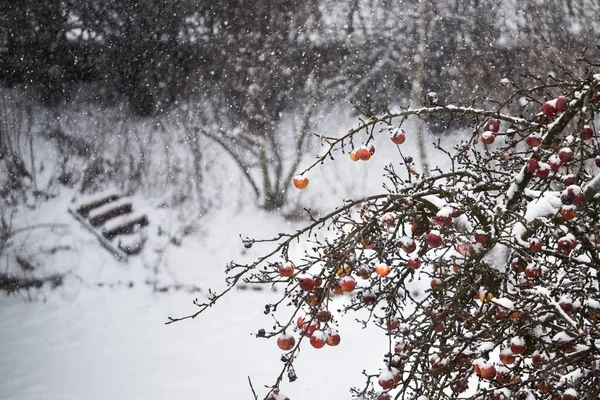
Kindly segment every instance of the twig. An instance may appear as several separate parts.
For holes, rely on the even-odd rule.
[[[257,400],[258,400],[258,397],[253,387],[250,376],[248,376],[248,379],[249,385],[253,394],[254,399]]]

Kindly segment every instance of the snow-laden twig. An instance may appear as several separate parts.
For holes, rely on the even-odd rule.
[[[553,300],[548,290],[539,286],[535,288],[535,289],[538,294],[547,300],[550,305],[555,309],[562,319],[570,325],[578,334],[582,333],[577,326],[577,324],[561,307],[555,300]]]
[[[591,201],[598,192],[600,192],[600,173],[599,173],[589,182],[587,184],[583,189],[585,197],[585,199],[587,202]]]

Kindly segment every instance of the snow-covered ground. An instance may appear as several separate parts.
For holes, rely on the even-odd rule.
[[[80,223],[67,213],[67,208],[80,201],[73,190],[62,188],[58,196],[31,209],[23,208],[14,217],[15,228],[44,224],[57,224],[26,231],[16,236],[7,251],[7,257],[25,253],[33,262],[36,276],[58,273],[66,273],[65,285],[52,291],[47,285],[38,291],[25,292],[0,299],[0,399],[161,399],[252,398],[248,375],[260,397],[267,393],[263,385],[272,385],[282,365],[275,340],[258,339],[250,334],[273,322],[263,312],[265,303],[275,300],[280,293],[264,290],[237,290],[194,320],[164,326],[168,316],[180,316],[195,311],[192,301],[195,297],[205,298],[208,288],[224,288],[224,267],[230,261],[249,261],[265,251],[267,244],[245,250],[238,235],[261,238],[296,229],[302,222],[289,222],[277,214],[267,214],[239,195],[243,192],[238,188],[222,201],[226,205],[196,221],[194,232],[182,236],[180,228],[186,224],[185,210],[160,207],[161,202],[140,194],[133,196],[134,207],[148,213],[150,224],[146,229],[148,240],[142,254],[131,257],[128,263],[118,263]],[[363,384],[362,369],[372,372],[379,368],[387,345],[376,328],[364,330],[349,317],[340,322],[341,346],[317,350],[305,345],[295,366],[299,380],[291,385],[285,379],[281,390],[292,399],[314,398],[349,399],[349,387]],[[322,210],[332,209],[341,200],[381,190],[383,166],[399,158],[396,148],[385,134],[376,140],[377,153],[370,161],[353,163],[346,155],[339,154],[335,162],[328,162],[310,174],[310,186],[291,201]],[[348,119],[344,124],[331,122],[339,135],[357,122]],[[409,135],[402,149],[416,155],[414,136]],[[436,166],[442,158],[431,153],[431,163]],[[294,250],[300,256],[302,246]]]

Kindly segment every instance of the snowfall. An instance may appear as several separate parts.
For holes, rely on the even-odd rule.
[[[25,253],[32,261],[35,276],[65,274],[64,284],[54,290],[47,284],[38,290],[34,289],[0,297],[0,399],[79,399],[253,399],[249,379],[260,399],[266,394],[282,368],[281,353],[274,340],[257,339],[256,332],[273,324],[272,317],[263,315],[264,305],[279,298],[282,289],[248,287],[233,290],[211,309],[194,319],[166,325],[168,317],[179,317],[195,312],[194,299],[206,300],[209,288],[217,291],[225,288],[225,267],[230,261],[249,262],[271,249],[271,244],[256,244],[250,249],[245,248],[240,237],[267,238],[285,231],[295,231],[303,222],[286,220],[281,214],[261,211],[232,163],[214,149],[212,179],[220,180],[220,205],[210,209],[196,221],[196,229],[183,235],[181,228],[186,222],[186,208],[164,207],[164,198],[138,193],[131,196],[135,211],[148,214],[150,223],[144,230],[148,238],[141,254],[129,257],[128,262],[119,262],[67,210],[87,200],[74,188],[61,188],[57,196],[32,208],[20,207],[12,220],[15,228],[36,227],[16,233],[5,253],[6,258]],[[297,381],[291,384],[285,378],[280,390],[292,399],[351,399],[350,387],[364,385],[363,371],[378,372],[388,344],[376,326],[364,328],[349,316],[340,320],[341,345],[318,350],[304,345],[296,364]],[[399,161],[399,153],[386,134],[376,138],[377,153],[370,161],[353,163],[345,153],[309,172],[310,184],[303,192],[293,190],[291,204],[323,211],[331,210],[344,199],[351,199],[382,190],[384,165]],[[358,120],[347,113],[345,118],[323,119],[331,125],[322,124],[318,128],[339,136],[358,124]],[[417,155],[414,135],[409,135],[402,148],[405,154]],[[306,165],[325,150],[316,143],[304,160]],[[443,158],[431,150],[428,157],[435,167]],[[292,249],[292,260],[303,255],[301,243]],[[9,268],[3,259],[0,268]]]

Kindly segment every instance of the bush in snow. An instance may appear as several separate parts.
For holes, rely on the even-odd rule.
[[[336,331],[339,318],[357,318],[381,329],[381,340],[389,345],[380,370],[366,372],[367,383],[352,391],[358,399],[418,398],[531,399],[599,399],[600,319],[598,272],[600,265],[600,159],[594,118],[600,107],[600,74],[537,86],[531,90],[517,89],[494,110],[438,104],[365,118],[358,127],[336,139],[328,138],[326,152],[300,175],[307,175],[333,154],[348,152],[357,163],[377,156],[371,142],[380,135],[390,135],[389,146],[398,146],[400,160],[385,169],[390,181],[383,193],[348,202],[323,217],[313,218],[303,229],[268,240],[246,239],[244,245],[275,243],[277,248],[249,265],[230,264],[227,290],[211,294],[207,303],[197,302],[197,313],[183,318],[171,318],[168,323],[191,318],[206,310],[239,282],[284,286],[286,291],[280,301],[266,306],[265,313],[272,313],[278,322],[271,331],[260,330],[257,337],[276,338],[284,353],[282,371],[265,398],[277,397],[285,375],[293,382],[296,378],[293,363],[303,345],[324,348],[343,344],[343,331]],[[417,171],[412,157],[403,151],[402,126],[407,118],[441,115],[471,120],[472,136],[451,149],[435,146],[449,158],[449,168],[424,175]],[[538,115],[509,115],[504,112],[517,102],[522,105],[538,104]],[[289,260],[289,248],[307,242],[304,258]],[[294,318],[277,319],[277,309],[286,306],[293,310]],[[423,293],[417,294],[423,280],[428,284]],[[335,300],[346,295],[346,301]]]

